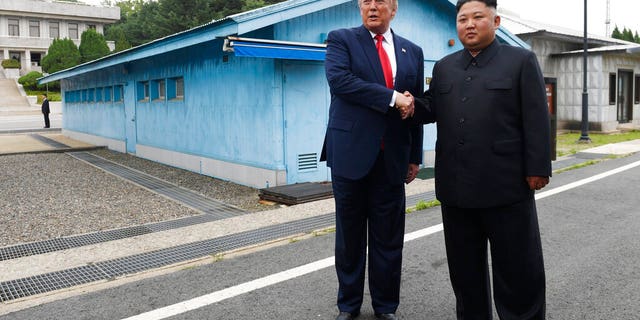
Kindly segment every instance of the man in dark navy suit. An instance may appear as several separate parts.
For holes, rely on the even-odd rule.
[[[331,102],[329,120],[322,157],[331,169],[336,211],[336,269],[339,282],[337,305],[340,312],[337,319],[353,319],[359,315],[363,297],[367,243],[369,255],[369,288],[376,319],[396,319],[396,310],[399,304],[400,279],[405,218],[405,203],[404,184],[413,181],[422,160],[422,126],[412,126],[407,118],[413,111],[413,98],[402,94],[409,91],[414,96],[423,92],[424,59],[422,51],[419,47],[395,34],[389,26],[397,11],[397,0],[358,0],[363,26],[332,31],[328,35],[325,68],[331,92]]]
[[[497,312],[501,319],[545,319],[545,275],[534,193],[548,184],[551,173],[549,121],[544,81],[534,53],[524,49],[500,44],[494,36],[501,20],[496,11],[496,0],[460,0],[457,4],[457,30],[464,49],[445,57],[434,66],[432,81],[425,97],[416,100],[415,119],[422,123],[437,122],[436,160],[435,165],[436,193],[442,205],[445,241],[451,282],[456,297],[457,319],[492,319],[491,291],[487,251],[490,244],[494,298]]]

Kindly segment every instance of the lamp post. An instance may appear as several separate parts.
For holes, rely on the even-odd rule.
[[[588,49],[587,26],[587,0],[584,0],[584,27],[583,50],[583,82],[582,105],[582,114],[581,131],[581,135],[578,141],[580,143],[591,143],[588,133],[589,122],[588,117],[588,86],[587,80],[588,76],[587,69]]]

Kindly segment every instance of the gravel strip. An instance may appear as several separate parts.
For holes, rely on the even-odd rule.
[[[198,212],[126,181],[64,154],[27,154],[21,155],[0,156],[0,231],[0,247],[20,243],[45,240],[59,237],[161,221],[199,214]],[[96,154],[110,160],[136,169],[218,200],[238,206],[246,210],[256,211],[273,207],[258,205],[258,190],[219,180],[123,154],[106,150],[99,150]]]
[[[205,196],[243,209],[252,212],[273,209],[273,206],[267,206],[259,203],[259,190],[227,181],[214,178],[178,168],[165,165],[134,156],[113,151],[106,149],[92,151],[91,153],[117,163],[143,172],[169,182],[201,194]]]

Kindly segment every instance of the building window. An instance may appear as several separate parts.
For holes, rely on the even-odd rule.
[[[154,100],[165,100],[166,94],[166,89],[165,80],[161,79],[163,80],[157,80],[153,81],[153,86],[151,89],[151,99]]]
[[[159,98],[160,100],[164,100],[166,96],[166,84],[164,80],[160,80],[159,82],[158,80],[158,88]]]
[[[104,87],[104,100],[105,102],[109,102],[112,101],[112,87]]]
[[[609,80],[609,104],[611,105],[615,105],[616,103],[616,74],[614,73],[610,73]]]
[[[40,37],[40,21],[29,20],[29,36],[32,37]]]
[[[640,76],[636,76],[636,83],[633,100],[633,103],[638,104],[640,104]]]
[[[113,99],[114,102],[120,102],[124,100],[123,93],[123,86],[121,85],[116,85],[118,86],[114,86]]]
[[[19,27],[19,19],[13,18],[9,18],[8,21],[8,35],[11,36],[20,36]]]
[[[96,25],[89,24],[88,27],[88,29],[91,29],[96,30]]]
[[[102,102],[103,100],[103,95],[104,89],[100,87],[101,88],[96,88],[95,95],[95,101],[98,102]]]
[[[95,101],[95,89],[93,88],[87,90],[88,94],[87,95],[87,102],[89,102],[90,103]]]
[[[59,38],[60,37],[59,26],[59,22],[49,22],[49,28],[50,38],[55,39]]]
[[[137,92],[138,100],[141,101],[149,101],[150,95],[149,88],[149,84],[148,80],[143,82],[138,82],[137,88]]]
[[[180,78],[172,78],[168,79],[167,84],[167,97],[169,100],[176,99],[184,99],[184,81],[182,77],[178,77]]]
[[[78,39],[78,24],[76,23],[70,23],[69,22],[68,27],[69,32],[68,32],[70,40],[71,39]]]

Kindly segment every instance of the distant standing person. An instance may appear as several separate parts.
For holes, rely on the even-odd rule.
[[[534,52],[520,48],[501,44],[494,35],[500,24],[496,0],[458,0],[457,5],[457,32],[464,49],[445,57],[435,64],[429,90],[424,98],[416,98],[415,117],[420,122],[437,122],[435,173],[436,193],[442,207],[445,242],[451,282],[456,298],[457,319],[492,319],[492,302],[488,258],[488,247],[490,243],[493,289],[496,310],[500,319],[545,320],[545,278],[542,251],[534,193],[548,184],[551,173],[549,122],[544,80]]]
[[[44,128],[50,128],[50,121],[49,117],[50,111],[49,102],[48,98],[46,94],[43,94],[42,97],[42,103],[41,110],[44,116],[44,120],[45,124]]]

